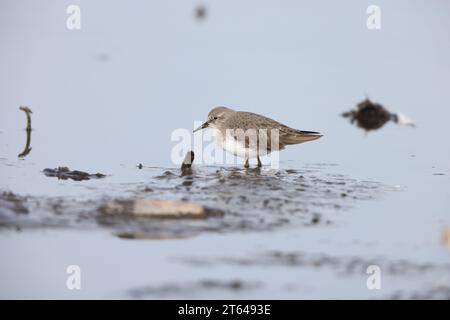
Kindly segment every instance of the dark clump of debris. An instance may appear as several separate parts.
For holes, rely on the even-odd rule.
[[[93,179],[97,179],[106,177],[106,175],[99,173],[91,174],[86,172],[75,170],[71,171],[68,167],[59,167],[54,169],[47,168],[43,170],[43,172],[46,176],[51,177],[57,177],[59,181],[60,180],[64,180],[71,179],[75,181],[80,181]]]
[[[195,8],[194,15],[196,19],[200,21],[205,19],[207,15],[207,10],[206,6],[205,6],[201,4]]]
[[[350,121],[352,124],[356,122],[357,126],[368,131],[378,129],[384,126],[388,121],[392,121],[397,124],[409,126],[415,126],[412,120],[402,114],[398,113],[392,113],[385,108],[381,104],[373,102],[367,98],[358,104],[356,110],[351,110],[342,114],[343,117],[350,118]]]

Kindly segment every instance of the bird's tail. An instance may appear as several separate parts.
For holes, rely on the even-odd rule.
[[[321,133],[312,131],[306,131],[291,129],[282,139],[284,144],[288,145],[293,144],[298,144],[318,139],[323,136]]]

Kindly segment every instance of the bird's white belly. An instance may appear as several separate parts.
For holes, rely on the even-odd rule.
[[[254,158],[258,156],[258,149],[246,148],[243,142],[239,141],[235,139],[231,136],[222,136],[219,130],[215,130],[215,139],[216,143],[222,147],[226,151],[237,156],[245,158]],[[259,155],[263,156],[266,152],[260,152]]]

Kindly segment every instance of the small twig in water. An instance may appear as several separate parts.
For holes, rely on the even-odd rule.
[[[31,141],[31,129],[32,131],[31,124],[31,115],[30,115],[32,112],[30,108],[26,106],[20,106],[19,109],[25,112],[27,117],[27,124],[26,131],[27,135],[26,140],[26,145],[24,149],[18,156],[19,158],[23,158],[24,157],[30,153],[32,148],[30,147]]]
[[[26,129],[27,131],[31,131],[32,130],[31,125],[31,114],[32,112],[30,108],[26,106],[20,106],[19,109],[25,112],[27,117],[27,125]]]

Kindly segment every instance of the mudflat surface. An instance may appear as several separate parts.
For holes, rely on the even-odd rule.
[[[146,175],[153,174],[152,178],[145,182],[120,184],[107,187],[111,189],[122,188],[121,196],[113,196],[99,190],[99,196],[81,201],[74,197],[38,197],[17,195],[11,192],[3,192],[0,196],[2,208],[2,227],[8,229],[38,229],[44,227],[67,229],[75,228],[104,227],[125,234],[137,233],[141,236],[156,237],[163,235],[175,237],[183,237],[212,232],[221,233],[259,231],[269,231],[288,226],[330,225],[334,223],[335,216],[361,201],[376,198],[390,188],[374,181],[362,181],[340,174],[322,173],[328,166],[319,164],[300,169],[274,170],[262,168],[247,169],[228,167],[208,167],[194,169],[192,173],[187,175],[182,174],[181,170],[160,168],[142,169]],[[102,206],[115,200],[132,201],[136,199],[179,200],[197,203],[223,214],[203,219],[178,219],[174,221],[166,219],[153,219],[115,215],[102,214]]]
[[[180,169],[130,167],[118,169],[121,174],[140,178],[133,182],[113,182],[111,178],[82,182],[54,179],[39,173],[40,181],[53,181],[55,186],[77,188],[77,197],[70,189],[68,194],[56,196],[23,195],[4,190],[0,196],[1,250],[4,262],[1,268],[6,297],[47,297],[200,298],[266,298],[448,298],[450,269],[447,249],[440,241],[439,220],[431,225],[431,237],[411,235],[407,222],[398,229],[399,222],[415,214],[385,209],[397,205],[407,188],[379,182],[372,179],[358,179],[341,172],[338,165],[315,164],[297,165],[288,161],[289,169],[247,169],[214,166],[194,167],[191,174],[183,175]],[[198,219],[167,219],[104,215],[99,208],[113,200],[132,200],[136,199],[177,200],[193,202],[217,210],[220,214]],[[65,289],[65,268],[71,264],[81,265],[85,287],[76,292]],[[368,290],[366,269],[371,265],[378,265],[382,271],[382,290]],[[26,265],[40,266],[30,274],[26,273]],[[26,275],[35,287],[17,279]],[[107,277],[120,274],[120,279],[110,282]]]

